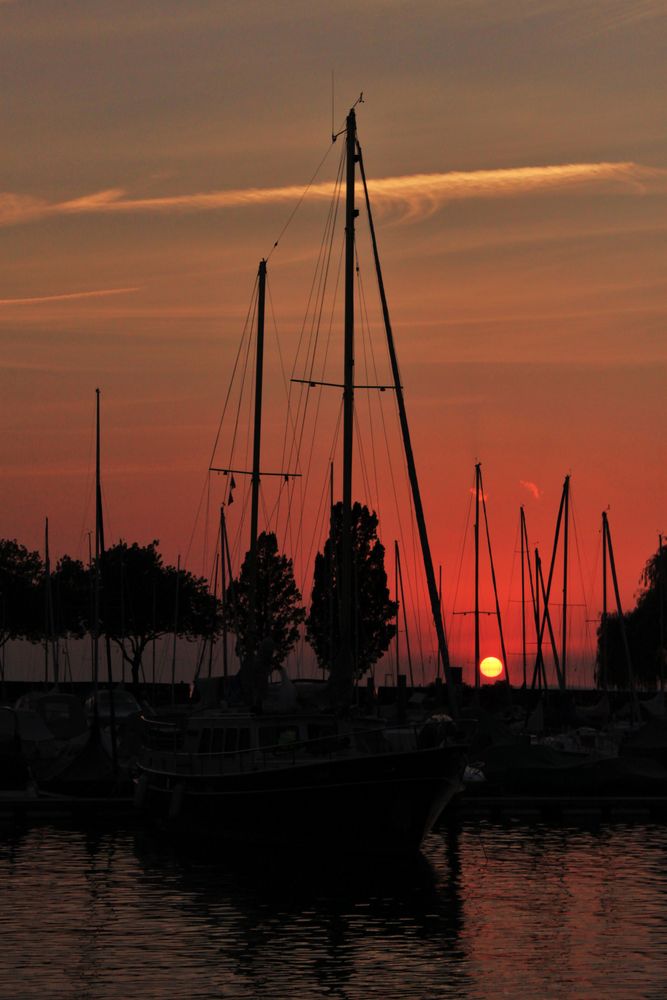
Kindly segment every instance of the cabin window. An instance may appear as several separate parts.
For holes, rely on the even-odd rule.
[[[299,735],[297,726],[265,726],[260,728],[259,733],[259,742],[261,748],[278,747],[292,747],[298,740]]]
[[[262,749],[276,745],[278,741],[278,728],[274,726],[264,726],[259,729],[259,744]]]
[[[388,749],[385,737],[381,730],[368,730],[361,732],[356,732],[355,739],[357,749],[365,753],[382,753]]]
[[[309,724],[307,730],[308,738],[308,752],[314,755],[325,755],[332,752],[339,746],[335,724]]]
[[[249,750],[251,745],[250,736],[250,728],[241,728],[239,731],[239,742],[238,747],[239,751]]]
[[[224,749],[225,753],[232,753],[237,750],[238,732],[236,729],[226,729],[225,736]]]
[[[215,729],[213,732],[212,753],[219,753],[223,751],[225,740],[225,730],[221,729]]]
[[[199,752],[203,754],[211,753],[211,742],[212,732],[210,728],[202,729]]]
[[[299,734],[297,726],[281,727],[278,736],[278,743],[280,747],[291,747],[298,742]]]
[[[331,724],[309,724],[307,730],[308,736],[308,740],[317,740],[324,739],[336,736],[336,727]]]
[[[188,731],[185,736],[184,743],[184,748],[186,752],[191,753],[197,752],[199,748],[201,734],[194,731]],[[156,748],[162,748],[169,744],[176,745],[175,735],[168,731],[161,739],[155,739],[155,744]],[[160,731],[156,730],[156,736],[161,736]],[[167,736],[171,738],[167,742]]]

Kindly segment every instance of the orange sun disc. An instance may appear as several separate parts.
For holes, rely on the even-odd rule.
[[[480,664],[480,671],[483,676],[491,679],[500,677],[503,672],[503,663],[499,658],[492,656],[483,658]]]

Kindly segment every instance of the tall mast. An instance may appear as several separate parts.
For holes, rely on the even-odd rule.
[[[180,586],[180,553],[177,558],[177,569],[175,595],[173,635],[171,665],[171,705],[174,706],[175,702],[175,679],[176,665],[177,643],[177,634],[179,626],[179,608]]]
[[[440,564],[438,568],[438,598],[440,614],[442,617],[442,565]],[[436,677],[440,680],[441,666],[441,657],[440,648],[438,644],[437,657],[437,666]]]
[[[334,534],[334,464],[331,460],[330,465],[329,488],[330,509],[329,526],[329,537],[331,541],[329,548],[329,563],[328,570],[329,580],[333,581],[335,575],[334,570],[336,558],[336,554],[333,543]],[[333,586],[330,585],[328,597],[328,625],[329,647],[329,662],[332,666],[335,660],[334,641],[335,630],[334,629],[334,614],[335,598]],[[322,672],[324,677],[325,666],[322,664]]]
[[[566,661],[567,651],[567,609],[568,557],[569,515],[570,476],[566,475],[563,490],[564,497],[563,542],[563,584],[562,631],[561,654],[561,669],[564,689],[567,685],[567,665]]]
[[[606,511],[602,513],[603,529],[606,535],[609,566],[611,573],[617,612],[624,650],[628,675],[628,679],[632,697],[633,712],[637,707],[634,675],[624,615],[621,602],[615,563],[612,540]]]
[[[228,652],[227,629],[227,584],[226,561],[226,524],[224,510],[224,505],[221,505],[220,512],[220,530],[221,576],[222,629],[223,669],[223,676],[226,680],[228,676]]]
[[[549,625],[550,634],[552,630],[549,612],[549,604],[559,538],[566,498],[568,478],[567,476],[562,493],[556,523],[555,533],[548,576],[545,590],[543,594],[543,612],[539,628],[539,649],[541,652],[545,626]],[[564,691],[564,684],[563,675],[560,669],[558,654],[555,642],[552,633],[550,635],[555,667],[558,679],[559,688]],[[538,671],[538,664],[536,660],[535,671]],[[535,589],[539,589],[537,579]],[[534,685],[535,672],[533,678],[533,687]]]
[[[479,599],[479,522],[480,500],[480,486],[481,466],[479,462],[475,466],[475,511],[474,534],[474,650],[475,690],[476,700],[479,696],[480,680],[480,628]]]
[[[52,643],[54,688],[58,689],[59,681],[58,644],[55,628],[55,622],[52,587],[49,545],[49,524],[48,516],[45,520],[45,566],[46,588],[46,615],[47,637],[46,643],[47,655],[46,661],[47,665],[47,672],[46,681],[48,684],[48,643]]]
[[[407,468],[411,489],[431,607],[448,693],[450,711],[454,717],[458,716],[457,698],[450,666],[449,655],[442,616],[437,585],[412,446],[397,357],[380,263],[376,237],[362,156],[361,148],[358,144],[360,171],[363,183],[376,272],[391,365]]]
[[[410,686],[414,688],[414,677],[410,647],[406,605],[405,600],[399,547],[397,540],[395,543],[395,550],[397,577],[397,590],[400,595],[400,603],[403,613],[403,619],[406,644],[406,654],[408,662],[409,675],[410,679]],[[397,616],[397,637],[398,635],[398,614]]]
[[[250,558],[250,591],[249,598],[250,640],[248,653],[251,658],[255,655],[257,641],[256,628],[257,560],[258,515],[259,507],[260,467],[262,409],[265,309],[266,263],[263,258],[259,264],[258,281],[257,341],[256,346],[254,424],[253,457],[251,484]]]
[[[341,571],[340,646],[338,667],[341,685],[345,687],[351,682],[353,674],[352,621],[352,497],[353,436],[354,424],[354,273],[355,251],[355,219],[358,213],[355,207],[356,121],[355,111],[351,108],[346,121],[346,197],[344,351],[343,432],[343,462]]]
[[[44,641],[43,645],[44,655],[44,682],[45,688],[48,688],[49,680],[49,645],[51,637],[50,626],[50,572],[48,542],[48,519],[47,517],[45,531],[45,574],[44,607],[43,606],[44,617],[43,621],[44,627]]]
[[[505,677],[509,690],[510,684],[510,677],[508,659],[505,645],[501,611],[492,548],[491,544],[487,510],[480,467],[479,479],[482,509],[484,518],[490,569],[494,594],[496,616],[503,663],[505,670]]]
[[[602,595],[603,601],[601,623],[600,645],[601,647],[601,681],[603,689],[606,690],[608,681],[607,670],[607,629],[608,607],[607,584],[607,568],[608,560],[607,537],[605,518],[603,513],[602,524]]]
[[[657,583],[659,606],[659,646],[658,650],[659,658],[659,669],[660,691],[664,693],[664,609],[665,597],[663,573],[663,536],[660,532],[659,537],[658,564],[658,574]]]
[[[101,582],[100,561],[104,554],[105,549],[101,478],[101,444],[100,421],[100,392],[99,387],[96,391],[96,542],[95,610],[96,608],[95,623],[96,632],[95,639],[95,675],[97,679],[99,662],[98,653],[98,645],[101,602],[100,597]],[[105,646],[107,665],[107,679],[109,691],[109,715],[113,773],[117,775],[117,749],[112,669],[111,642],[108,629],[105,629]]]
[[[541,685],[544,668],[542,652],[542,630],[540,626],[540,593],[541,563],[538,549],[536,546],[535,551],[535,607],[537,642],[536,665],[533,677],[533,682],[532,687],[534,687],[537,676]]]
[[[100,390],[96,388],[96,453],[95,476],[96,487],[95,494],[95,552],[94,575],[93,608],[93,684],[95,696],[94,712],[97,716],[97,692],[99,680],[99,644],[100,622],[100,593],[101,517],[100,452]]]
[[[397,604],[397,614],[395,644],[396,668],[396,686],[398,686],[398,676],[400,672],[400,617],[399,617],[401,597],[400,596],[399,569],[399,558],[398,539],[394,541],[395,584],[395,592]]]
[[[521,560],[521,617],[522,639],[522,665],[523,687],[525,690],[527,683],[527,667],[526,644],[525,592],[525,555],[524,542],[525,520],[525,513],[522,505],[520,508],[520,538]]]

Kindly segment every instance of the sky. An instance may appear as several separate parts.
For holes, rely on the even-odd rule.
[[[524,503],[530,539],[548,562],[563,479],[571,475],[574,517],[569,642],[584,666],[600,606],[600,515],[608,509],[623,603],[631,607],[642,568],[667,526],[664,516],[667,143],[665,120],[667,6],[662,2],[607,0],[430,0],[303,3],[117,0],[0,1],[0,345],[0,534],[41,549],[44,517],[49,516],[53,551],[85,558],[92,519],[94,388],[102,389],[105,512],[108,537],[146,542],[157,537],[168,562],[181,558],[197,573],[211,573],[214,523],[227,486],[207,469],[230,454],[230,406],[213,448],[261,257],[269,255],[270,328],[267,342],[263,453],[268,470],[285,462],[287,376],[306,372],[298,344],[342,143],[331,145],[332,111],[336,131],[359,94],[358,122],[434,557],[443,572],[443,596],[454,663],[471,658],[472,557],[469,513],[475,461],[482,463],[493,551],[513,670],[518,665],[518,517]],[[413,653],[428,662],[431,649],[391,399],[360,394],[355,496],[379,510],[393,587],[393,540],[400,537],[411,599]],[[306,596],[322,522],[319,504],[327,480],[339,395],[323,394],[311,475],[293,488],[304,510],[280,536]],[[383,352],[371,260],[359,217],[360,272],[370,321],[356,348]],[[341,380],[340,297],[332,293],[331,350],[321,376]],[[238,553],[244,547],[241,483],[228,517]],[[484,616],[482,652],[499,652],[492,619]],[[482,606],[491,609],[490,573],[483,559]],[[262,526],[273,527],[274,500],[267,487]],[[285,229],[307,183],[313,187]],[[370,410],[377,431],[361,426]]]

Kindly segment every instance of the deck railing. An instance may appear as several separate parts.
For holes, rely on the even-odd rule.
[[[212,752],[199,752],[185,751],[175,743],[184,737],[184,730],[172,724],[146,720],[155,734],[154,726],[160,727],[162,731],[159,738],[172,736],[174,740],[173,749],[156,746],[143,748],[139,762],[143,770],[187,776],[215,776],[261,770],[277,769],[312,762],[314,757],[324,760],[367,752],[377,754],[395,752],[386,740],[382,730],[359,729],[310,739],[302,739],[260,747]],[[359,744],[369,735],[372,741],[365,751]],[[414,732],[416,746],[416,726]]]

